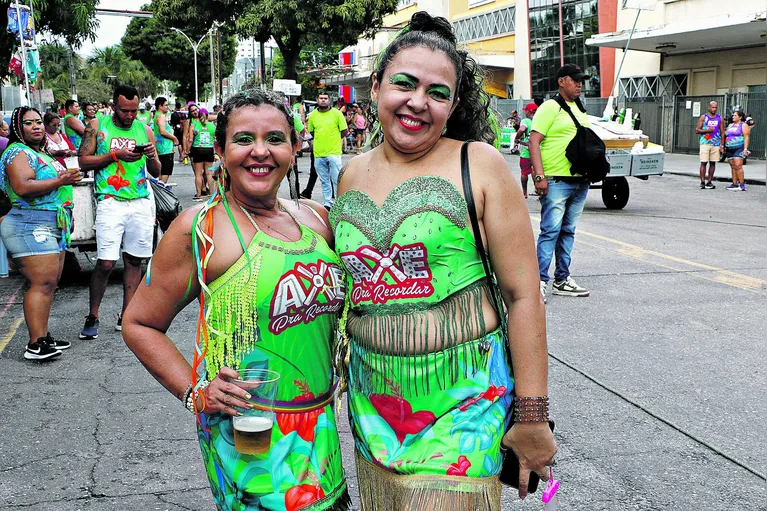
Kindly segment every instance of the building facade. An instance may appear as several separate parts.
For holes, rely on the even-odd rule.
[[[594,35],[587,40],[587,45],[614,53],[616,59],[620,62],[634,22],[636,26],[621,71],[616,67],[613,76],[619,80],[618,95],[633,97],[654,97],[680,95],[710,95],[734,93],[764,92],[767,81],[767,61],[765,50],[767,39],[767,10],[764,3],[751,0],[724,3],[717,0],[659,0],[653,9],[639,12],[635,9],[616,9],[615,28]]]

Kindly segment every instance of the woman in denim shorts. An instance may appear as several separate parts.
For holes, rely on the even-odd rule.
[[[63,350],[70,347],[70,343],[53,339],[48,331],[48,323],[54,292],[63,268],[65,249],[69,246],[73,201],[72,185],[81,179],[80,170],[69,172],[47,152],[43,119],[37,109],[19,106],[12,114],[9,137],[9,144],[0,157],[0,189],[7,194],[12,208],[0,223],[0,234],[10,256],[29,283],[29,288],[24,297],[23,310],[29,333],[29,341],[23,357],[30,360],[44,360],[60,356]]]

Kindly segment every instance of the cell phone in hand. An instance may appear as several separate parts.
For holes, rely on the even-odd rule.
[[[143,154],[145,151],[147,147],[147,145],[136,145],[133,150],[134,153]]]

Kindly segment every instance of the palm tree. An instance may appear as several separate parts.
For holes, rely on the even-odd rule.
[[[153,95],[159,88],[159,80],[151,74],[148,70],[140,61],[132,60],[125,54],[120,44],[102,49],[96,49],[87,60],[88,66],[88,75],[90,79],[109,83],[115,86],[122,84],[129,84],[136,87],[142,97]]]

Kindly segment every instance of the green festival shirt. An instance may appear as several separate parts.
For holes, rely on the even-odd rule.
[[[63,119],[63,122],[65,133],[76,150],[78,150],[81,144],[82,140],[82,136],[68,126],[67,122],[66,122],[68,118],[78,118],[70,114],[66,114]]]
[[[201,121],[193,119],[192,124],[195,134],[192,147],[211,148],[214,146],[215,132],[215,124],[211,122],[206,122],[205,126],[203,126]]]
[[[315,157],[325,157],[338,155],[342,155],[342,142],[341,133],[348,128],[344,114],[335,108],[331,108],[327,111],[321,112],[318,108],[311,112],[307,121],[307,128],[309,132],[313,134],[313,150]]]
[[[150,125],[151,120],[152,116],[150,112],[146,111],[143,113],[139,111],[136,116],[136,120],[146,125]]]
[[[161,113],[156,113],[151,124],[152,126],[155,139],[155,143],[158,155],[173,154],[174,145],[172,140],[161,135],[158,123],[158,117]],[[172,131],[169,119],[169,115],[165,114],[165,130],[168,134],[172,134]]]
[[[95,196],[98,201],[110,198],[120,200],[130,200],[149,197],[146,166],[146,156],[142,156],[139,160],[133,162],[113,161],[104,168],[97,170],[95,174]],[[97,139],[96,155],[103,155],[108,154],[113,150],[124,149],[133,150],[136,145],[145,145],[149,143],[145,125],[134,121],[129,129],[120,128],[115,125],[111,116],[103,116],[99,121],[99,128]]]

